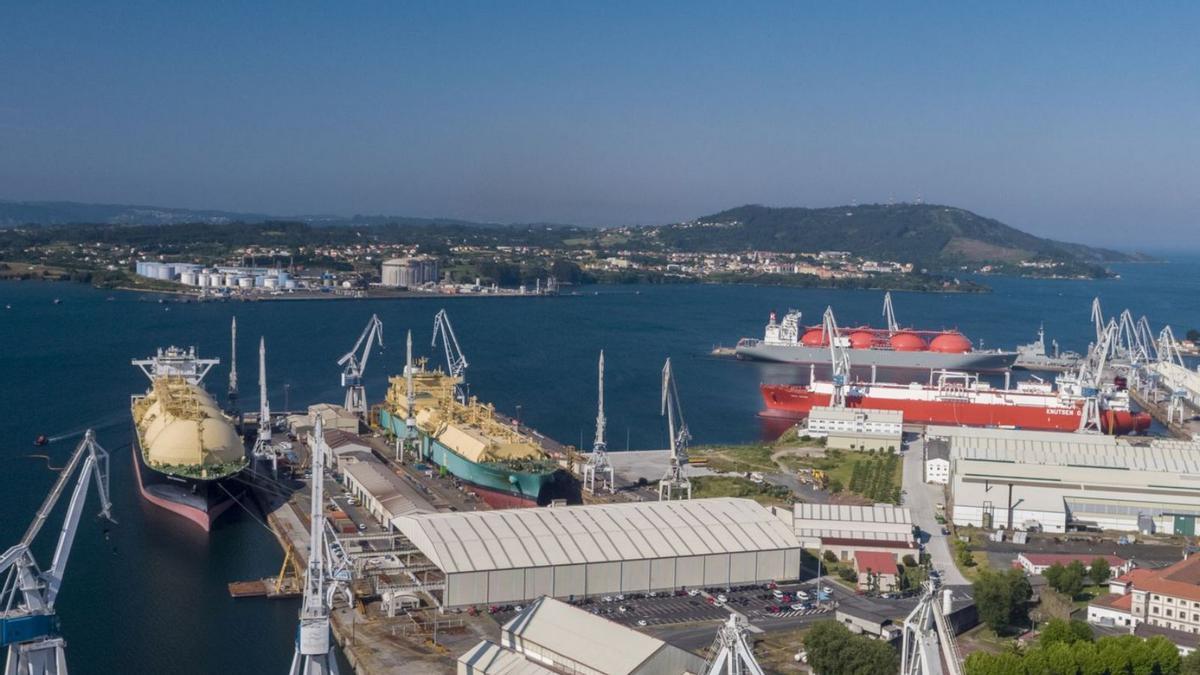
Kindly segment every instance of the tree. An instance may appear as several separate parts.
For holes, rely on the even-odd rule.
[[[1039,644],[1045,646],[1058,642],[1070,644],[1080,641],[1091,642],[1093,638],[1091,627],[1087,623],[1077,620],[1067,621],[1055,618],[1050,620],[1042,629],[1039,639]]]
[[[1091,563],[1088,572],[1093,583],[1097,585],[1103,585],[1108,581],[1111,575],[1111,566],[1106,557],[1096,557]]]
[[[861,636],[852,635],[846,627],[835,621],[822,621],[815,624],[803,640],[808,657],[808,663],[818,675],[893,675],[898,669],[898,658],[895,650],[886,643]]]
[[[838,563],[838,558],[836,554],[831,550],[825,550],[822,557],[826,562],[830,564],[834,564]]]
[[[1062,641],[1045,642],[1043,632],[1043,641],[1023,652],[994,654],[983,652],[972,653],[965,661],[966,675],[1027,675],[1047,673],[1090,675],[1190,675],[1188,659],[1180,659],[1177,649],[1166,639],[1160,636],[1146,640],[1130,635],[1104,637],[1094,643],[1086,639],[1080,639],[1070,643]],[[1200,656],[1192,662],[1200,665]]]
[[[1046,580],[1048,585],[1053,589],[1057,590],[1062,576],[1065,571],[1065,567],[1060,563],[1056,562],[1041,573]]]
[[[1066,566],[1056,563],[1046,570],[1043,574],[1051,588],[1072,598],[1076,597],[1082,590],[1088,577],[1086,569],[1080,561],[1076,560]]]
[[[957,562],[960,566],[969,567],[974,565],[974,559],[972,555],[968,543],[957,538],[954,542],[955,554]]]
[[[910,554],[905,554],[902,559],[903,565],[906,567],[916,567],[918,564],[915,558]]]
[[[1200,650],[1194,650],[1186,656],[1182,658],[1180,671],[1180,675],[1200,675]]]
[[[1015,569],[998,572],[984,569],[972,586],[980,619],[999,634],[1012,626],[1025,624],[1028,620],[1027,604],[1032,594],[1032,590],[1027,579],[1021,571]]]

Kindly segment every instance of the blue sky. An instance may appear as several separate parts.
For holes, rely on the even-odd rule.
[[[1196,4],[1070,3],[512,3],[90,3],[9,3],[0,26],[0,198],[77,200],[295,213],[381,213],[493,220],[621,224],[678,221],[745,203],[815,206],[917,198],[962,206],[1039,234],[1118,246],[1177,240],[1200,249],[1200,57],[1195,38],[1200,12]]]

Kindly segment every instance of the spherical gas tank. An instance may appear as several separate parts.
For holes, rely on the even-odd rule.
[[[871,332],[863,330],[850,332],[849,338],[851,349],[867,349],[871,347],[874,340],[874,336]]]
[[[890,337],[890,343],[893,350],[900,351],[922,351],[926,349],[925,341],[919,336],[913,333],[907,332],[899,332]]]
[[[929,346],[930,351],[944,353],[966,353],[972,350],[972,344],[966,337],[959,333],[955,332],[950,332],[939,335],[933,339]]]
[[[810,328],[802,336],[801,341],[803,345],[811,347],[827,346],[828,342],[821,328]]]

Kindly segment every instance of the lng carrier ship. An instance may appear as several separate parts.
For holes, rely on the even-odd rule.
[[[203,378],[219,360],[198,358],[194,349],[169,348],[161,349],[151,358],[131,361],[149,378],[151,385],[146,394],[131,396],[131,409],[134,428],[132,449],[139,492],[150,503],[182,516],[208,531],[216,519],[233,504],[241,485],[235,478],[247,465],[245,447],[232,418],[225,414],[201,385]]]
[[[497,413],[491,404],[483,404],[463,392],[467,363],[445,311],[441,310],[434,319],[434,346],[441,337],[450,373],[427,369],[425,359],[413,361],[410,331],[404,374],[392,377],[386,398],[379,410],[378,423],[397,438],[416,444],[419,456],[475,488],[482,499],[494,508],[505,508],[544,505],[557,498],[578,499],[578,483],[563,469],[551,450],[552,442],[540,436],[535,438],[523,431],[518,423]]]
[[[519,430],[515,423],[503,421],[491,404],[484,404],[471,397],[463,401],[457,393],[462,380],[438,370],[428,370],[419,362],[410,368],[413,393],[412,417],[419,456],[474,487],[484,501],[495,508],[521,507],[546,504],[558,494],[557,485],[565,476],[557,461],[544,450],[539,441]],[[400,438],[406,438],[409,413],[407,375],[391,376],[388,393],[379,415],[380,425]]]
[[[884,311],[888,325],[885,329],[865,326],[838,329],[837,337],[847,339],[850,366],[930,370],[957,370],[975,372],[1001,372],[1011,368],[1017,357],[1016,352],[995,350],[977,350],[966,336],[955,330],[925,330],[900,327],[895,320],[890,294],[885,294]],[[827,364],[829,360],[829,337],[821,325],[802,326],[802,312],[791,310],[780,321],[772,311],[762,339],[742,338],[735,347],[735,356],[739,359],[802,364]]]

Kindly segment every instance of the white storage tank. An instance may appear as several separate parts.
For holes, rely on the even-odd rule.
[[[238,278],[238,287],[244,289],[253,288],[254,284],[254,277],[244,276]]]
[[[180,283],[191,286],[197,285],[198,275],[193,271],[183,271],[180,276]]]
[[[264,287],[268,289],[275,289],[279,287],[279,282],[278,277],[269,276],[264,279]]]

